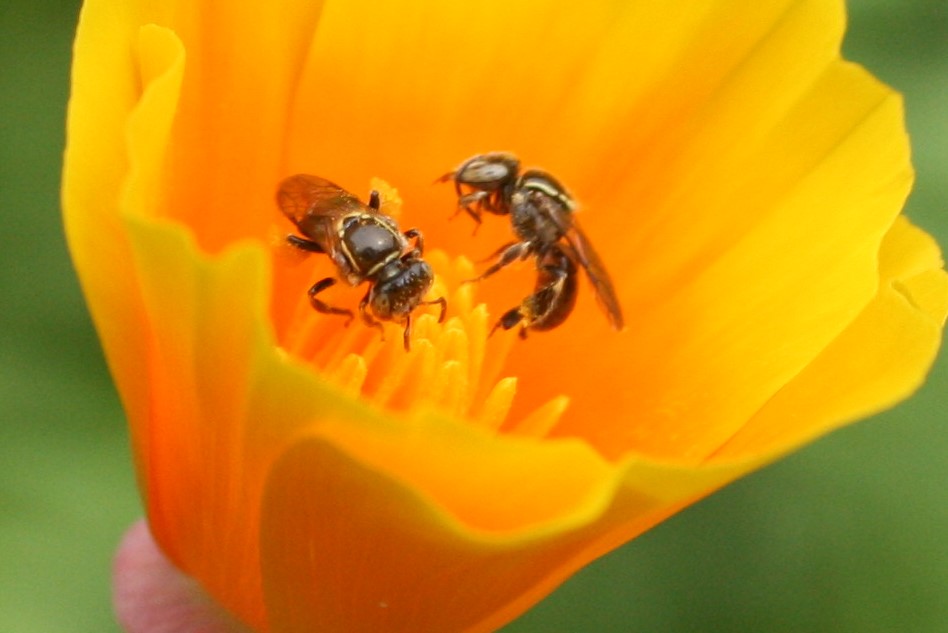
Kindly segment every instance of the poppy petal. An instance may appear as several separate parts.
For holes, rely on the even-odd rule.
[[[948,281],[937,244],[925,233],[901,217],[887,234],[881,253],[880,262],[882,282],[876,295],[852,324],[797,376],[774,395],[713,458],[728,459],[755,454],[762,450],[781,450],[785,442],[801,443],[853,420],[871,415],[905,398],[919,387],[925,375],[918,368],[930,366],[937,352],[948,307]]]
[[[129,262],[132,257],[120,210],[135,206],[139,212],[154,211],[160,177],[160,167],[183,76],[184,54],[179,41],[170,31],[149,25],[132,31],[118,27],[123,23],[112,14],[91,6],[84,10],[77,40],[72,95],[70,103],[63,189],[63,214],[70,250],[124,405],[132,422],[133,443],[142,441],[135,424],[147,418],[147,376],[138,369],[146,352],[148,327],[143,312],[137,280],[130,266],[116,266],[115,262]],[[130,56],[114,55],[114,50],[127,47]],[[84,37],[84,32],[101,27],[96,37]]]
[[[881,240],[901,208],[912,181],[900,99],[858,68],[841,64],[830,69],[748,161],[773,166],[770,175],[752,168],[750,181],[742,171],[719,187],[705,186],[708,207],[677,208],[676,217],[729,215],[743,227],[719,233],[698,228],[695,233],[665,234],[659,241],[670,254],[624,268],[620,287],[638,287],[627,308],[627,329],[596,355],[601,375],[622,376],[623,388],[604,400],[596,376],[570,374],[570,394],[576,407],[566,413],[557,434],[581,434],[610,456],[630,449],[661,457],[699,460],[711,453],[845,329],[873,297],[878,283],[877,261]],[[550,367],[581,354],[597,335],[594,329],[561,335],[549,346],[535,350],[529,359],[512,356],[511,371],[524,378],[532,367]],[[738,180],[749,190],[720,197]],[[594,426],[581,422],[589,414],[608,421]],[[773,155],[789,157],[775,168]],[[544,388],[566,390],[554,380]],[[654,274],[665,277],[652,291]],[[681,257],[680,264],[665,266],[672,257]],[[922,375],[927,364],[915,368]]]
[[[271,469],[264,499],[261,549],[265,592],[272,630],[281,633],[311,631],[493,631],[539,600],[585,563],[654,525],[665,517],[751,467],[750,462],[724,469],[684,470],[631,461],[619,468],[584,467],[580,445],[518,447],[523,462],[521,487],[512,480],[501,486],[497,473],[477,458],[474,474],[462,468],[446,469],[448,480],[437,480],[430,462],[419,467],[431,471],[422,488],[376,463],[368,464],[348,449],[364,450],[354,442],[343,449],[335,432],[302,439],[288,450]],[[575,468],[567,473],[600,472],[600,481],[590,480],[588,489],[558,515],[537,523],[488,529],[474,527],[434,500],[428,492],[440,487],[440,499],[464,512],[456,498],[471,496],[472,488],[479,488],[478,503],[483,508],[521,504],[536,507],[529,495],[563,483],[562,467]],[[439,442],[448,462],[460,450],[459,465],[472,465],[464,452],[483,444],[458,430],[460,442]],[[415,442],[427,443],[428,435],[420,431],[416,438],[386,443],[390,452],[415,454]],[[532,469],[539,463],[530,454],[544,453],[549,466],[562,460],[561,468]],[[465,486],[452,498],[446,488],[455,483]],[[488,451],[494,456],[510,454],[510,439],[507,448]],[[510,462],[498,464],[500,472],[514,472]],[[495,479],[492,483],[477,478],[482,474]],[[433,424],[419,429],[427,432],[438,428]]]

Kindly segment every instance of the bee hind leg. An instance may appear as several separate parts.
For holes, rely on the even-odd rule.
[[[501,316],[490,331],[488,336],[492,336],[497,329],[502,328],[509,331],[528,317],[521,312],[521,308],[517,307],[509,310]],[[526,331],[528,326],[524,325],[520,330],[519,335],[522,339],[526,339]]]

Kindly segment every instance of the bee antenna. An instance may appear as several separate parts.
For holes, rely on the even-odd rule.
[[[380,199],[380,193],[376,190],[372,190],[370,193],[368,205],[370,208],[376,211],[379,211],[381,202]]]

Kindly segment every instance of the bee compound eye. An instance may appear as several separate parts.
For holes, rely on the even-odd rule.
[[[392,314],[392,304],[391,289],[387,284],[383,284],[374,288],[373,295],[370,300],[373,312],[381,319],[390,319]]]
[[[479,157],[470,160],[467,164],[463,165],[458,172],[457,178],[460,182],[471,185],[491,185],[506,180],[510,175],[510,170],[507,165],[490,158]]]
[[[502,164],[484,161],[483,163],[472,167],[470,178],[473,182],[484,183],[492,183],[504,180],[508,177],[510,172],[507,166]]]

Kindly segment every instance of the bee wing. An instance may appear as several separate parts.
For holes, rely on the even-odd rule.
[[[280,183],[277,194],[277,202],[283,214],[305,233],[304,227],[311,224],[315,218],[322,216],[334,218],[350,213],[361,212],[372,212],[357,197],[335,184],[321,177],[305,174],[298,174],[287,178]]]
[[[625,326],[621,308],[611,279],[601,259],[592,246],[585,234],[571,214],[557,214],[552,215],[564,231],[569,247],[568,251],[574,256],[576,261],[582,266],[595,291],[598,303],[606,315],[612,327],[616,330],[620,330]]]

